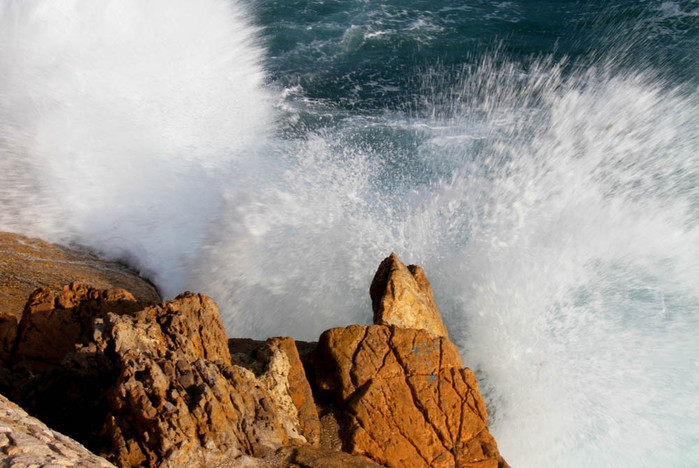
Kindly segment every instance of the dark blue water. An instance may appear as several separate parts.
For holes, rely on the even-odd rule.
[[[566,72],[612,60],[618,68],[651,69],[673,83],[692,82],[696,87],[698,72],[699,30],[696,1],[623,1],[601,2],[564,1],[382,2],[341,1],[301,2],[262,1],[251,3],[258,24],[262,26],[268,57],[269,78],[280,87],[302,86],[308,98],[328,100],[341,108],[366,111],[388,108],[402,108],[422,93],[419,76],[429,69],[440,66],[446,71],[475,65],[482,58],[498,50],[501,60],[516,62],[525,73],[532,61],[544,56],[556,62],[567,60]]]

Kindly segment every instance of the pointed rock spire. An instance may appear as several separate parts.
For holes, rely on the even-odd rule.
[[[424,271],[420,266],[414,265],[405,266],[398,258],[394,252],[382,261],[375,275],[370,288],[370,292],[374,313],[374,324],[381,325],[393,325],[404,328],[423,329],[436,336],[448,337],[448,332],[435,303],[431,286]]]

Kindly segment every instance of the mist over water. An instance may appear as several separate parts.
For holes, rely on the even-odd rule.
[[[638,61],[636,34],[586,60],[565,58],[558,52],[538,57],[516,55],[505,42],[457,59],[432,54],[443,34],[447,51],[463,32],[449,36],[453,11],[443,5],[430,11],[386,7],[368,11],[352,3],[352,25],[343,9],[311,12],[318,36],[304,37],[307,17],[284,16],[284,26],[273,22],[270,3],[247,7],[277,32],[288,28],[302,39],[280,43],[250,26],[256,20],[240,5],[226,1],[57,1],[0,2],[0,228],[85,246],[138,267],[170,298],[185,289],[203,291],[218,301],[229,335],[262,338],[281,334],[314,340],[323,329],[371,320],[368,286],[379,262],[391,252],[426,269],[451,334],[469,366],[477,372],[500,449],[512,466],[696,466],[699,462],[699,143],[697,85],[678,44],[666,49],[677,60],[660,69],[657,54]],[[637,24],[646,40],[692,29],[698,13],[682,3],[665,2]],[[408,72],[372,71],[375,50],[403,51],[412,41],[421,44],[412,57],[420,64]],[[522,14],[514,7],[494,7],[482,20],[510,25]],[[604,11],[594,25],[622,16]],[[467,15],[489,8],[476,2]],[[317,61],[337,74],[312,68]]]
[[[252,159],[268,133],[272,118],[267,92],[262,89],[264,75],[259,64],[260,49],[256,45],[254,29],[246,24],[243,11],[235,4],[225,1],[184,2],[123,0],[94,2],[85,0],[1,2],[0,7],[0,171],[2,175],[0,225],[5,229],[29,232],[54,241],[77,242],[116,258],[122,258],[142,269],[169,295],[183,288],[186,266],[198,249],[212,219],[217,216],[223,190],[242,159]]]

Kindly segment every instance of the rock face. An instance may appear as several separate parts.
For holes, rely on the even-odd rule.
[[[106,398],[109,409],[104,426],[112,446],[104,450],[118,466],[208,466],[219,460],[247,454],[262,457],[271,455],[280,448],[291,444],[293,438],[303,440],[293,429],[285,426],[280,406],[265,385],[249,370],[232,365],[227,340],[215,303],[204,295],[186,293],[165,304],[146,308],[132,316],[109,314],[95,328],[94,341],[82,351],[88,354],[96,352],[114,358],[118,374],[115,385],[107,391]]]
[[[321,436],[321,426],[313,395],[297,350],[294,340],[288,337],[277,337],[268,339],[264,347],[257,351],[257,359],[262,365],[264,370],[259,378],[275,398],[278,408],[282,409],[289,426],[304,438],[307,443],[315,446],[319,445]],[[292,433],[291,428],[286,431]]]
[[[286,338],[269,339],[258,352],[259,375],[232,362],[227,339],[215,303],[204,295],[186,293],[167,303],[143,308],[128,292],[116,289],[99,291],[79,283],[74,283],[59,292],[38,289],[28,301],[11,358],[7,387],[14,398],[60,430],[74,435],[119,466],[213,466],[235,459],[237,465],[267,466],[244,456],[272,457],[280,448],[318,442],[320,425],[310,389],[293,340]]]
[[[94,449],[99,445],[97,435],[101,430],[106,407],[104,396],[105,388],[113,383],[116,371],[111,361],[102,355],[75,352],[92,338],[95,321],[109,314],[131,314],[144,307],[130,293],[122,289],[99,290],[81,283],[72,283],[59,291],[40,288],[30,295],[4,368],[0,370],[0,390],[35,415],[40,415],[44,422],[69,434]]]
[[[434,300],[431,285],[422,268],[416,265],[405,266],[393,252],[380,265],[371,284],[370,291],[374,313],[374,323],[384,325],[394,325],[398,327],[422,329],[437,336],[447,337],[448,333]]]
[[[91,336],[95,319],[103,317],[108,313],[130,314],[142,309],[145,305],[138,302],[128,291],[121,289],[97,289],[83,283],[74,282],[59,291],[39,288],[30,295],[18,326],[16,339],[11,353],[12,363],[27,362],[36,366],[42,363],[58,365],[67,353],[75,350],[76,345],[85,341]]]
[[[37,288],[52,290],[59,290],[65,285],[75,281],[80,281],[99,289],[121,288],[129,291],[138,302],[145,304],[158,303],[161,299],[152,285],[124,266],[117,263],[102,260],[88,253],[79,250],[66,248],[16,234],[0,232],[0,362],[4,362],[9,355],[28,296]]]
[[[0,395],[0,457],[3,467],[56,467],[63,466],[79,468],[95,468],[100,467],[109,468],[114,466],[106,460],[93,454],[77,442],[48,428],[44,423],[30,416],[23,410],[16,405]]]
[[[375,319],[380,325],[339,328],[328,330],[321,336],[316,353],[316,385],[330,396],[342,413],[343,448],[352,453],[362,455],[388,467],[507,467],[497,449],[497,445],[487,428],[487,413],[472,370],[463,367],[458,351],[443,333],[435,333],[442,320],[435,313],[428,282],[421,269],[407,270],[393,254],[383,262],[372,285],[371,295],[375,305]],[[386,321],[411,324],[413,328],[402,328],[393,323],[385,325]],[[410,309],[410,319],[404,320],[397,313]],[[381,292],[380,285],[387,289]]]
[[[382,262],[371,286],[375,325],[337,328],[324,332],[318,343],[299,343],[283,337],[259,341],[227,338],[215,302],[204,295],[187,292],[164,304],[148,304],[153,297],[133,294],[121,288],[99,288],[75,281],[59,290],[39,288],[32,293],[12,327],[0,329],[5,354],[0,372],[0,390],[55,429],[70,435],[120,467],[299,467],[316,468],[347,467],[507,467],[487,427],[487,412],[472,371],[463,367],[458,350],[449,340],[424,272],[416,266],[405,267],[394,254]],[[0,458],[32,455],[39,465],[110,466],[97,457],[76,459],[78,451],[58,434],[3,422],[3,411],[16,411],[0,399]],[[29,463],[26,458],[17,458],[17,463]],[[16,448],[23,444],[33,449]]]

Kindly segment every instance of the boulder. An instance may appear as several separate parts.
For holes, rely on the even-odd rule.
[[[487,411],[473,372],[463,366],[458,350],[450,341],[432,297],[431,288],[423,270],[417,266],[405,267],[393,253],[380,266],[371,288],[376,324],[369,326],[352,326],[328,330],[321,335],[313,360],[318,391],[330,399],[337,409],[343,449],[353,454],[364,456],[388,467],[507,467],[487,426]]]
[[[264,362],[265,370],[259,378],[265,384],[272,395],[278,395],[275,401],[280,402],[277,407],[284,408],[288,419],[296,431],[311,445],[316,445],[320,443],[321,430],[320,423],[312,392],[297,350],[294,340],[288,337],[277,337],[268,339],[266,344],[258,354],[258,358]],[[292,404],[281,404],[282,401],[287,401]]]
[[[215,303],[211,299],[199,294],[186,293],[165,304],[147,308],[131,316],[108,314],[95,328],[94,342],[84,349],[85,353],[97,352],[114,357],[119,372],[115,385],[107,391],[106,398],[109,408],[104,429],[112,446],[105,448],[105,454],[119,466],[210,466],[218,461],[243,455],[268,456],[289,443],[296,434],[288,434],[271,394],[250,370],[232,365],[227,340]]]
[[[53,290],[60,290],[63,286],[72,282],[79,281],[98,289],[120,288],[129,291],[136,300],[143,304],[159,303],[161,299],[154,287],[122,264],[103,260],[85,251],[74,248],[67,248],[17,234],[0,232],[0,364],[6,361],[13,346],[17,331],[27,299],[32,292],[38,288]]]
[[[323,333],[318,343],[304,343],[281,337],[262,341],[227,339],[215,302],[204,295],[187,292],[164,304],[151,304],[152,297],[117,288],[102,289],[77,281],[59,290],[55,286],[36,289],[14,322],[0,320],[0,340],[6,365],[0,369],[0,389],[52,427],[73,437],[118,466],[173,467],[375,467],[507,467],[487,427],[487,412],[473,372],[463,366],[459,352],[450,341],[423,269],[413,265],[406,267],[393,254],[382,262],[371,286],[375,325],[334,328]],[[15,444],[15,439],[5,438],[0,420],[0,451]]]
[[[321,437],[321,426],[312,391],[309,383],[294,340],[288,337],[276,337],[263,341],[258,341],[242,338],[229,339],[229,348],[234,363],[242,366],[254,372],[259,380],[267,388],[282,416],[288,433],[295,433],[302,437],[304,442],[315,446],[319,445]]]
[[[44,423],[30,416],[18,406],[0,395],[0,457],[3,467],[51,467],[68,466],[78,468],[109,468],[114,466],[106,460],[93,454],[79,443],[64,435],[49,429]]]
[[[448,336],[447,330],[435,303],[431,286],[423,269],[416,265],[405,266],[398,258],[397,254],[393,253],[382,261],[375,275],[370,288],[375,324],[390,325],[406,328],[422,329],[437,336]]]
[[[128,292],[122,289],[99,290],[82,283],[74,282],[59,291],[40,288],[30,295],[20,322],[16,340],[1,375],[0,390],[35,415],[39,415],[44,422],[78,439],[93,450],[98,450],[101,445],[99,436],[107,409],[104,397],[105,389],[116,380],[116,369],[111,359],[99,354],[75,354],[85,343],[91,341],[95,322],[108,314],[131,314],[145,307]]]

